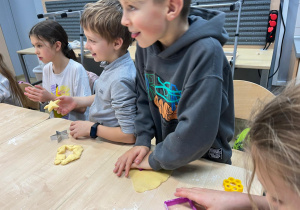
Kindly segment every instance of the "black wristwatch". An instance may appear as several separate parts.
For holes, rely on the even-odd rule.
[[[97,131],[98,125],[101,125],[103,123],[97,123],[99,122],[96,123],[92,126],[91,127],[90,134],[91,138],[95,138],[93,139],[97,138]]]

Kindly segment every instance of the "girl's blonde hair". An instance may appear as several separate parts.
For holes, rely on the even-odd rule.
[[[4,62],[2,54],[0,52],[0,74],[1,74],[9,81],[10,91],[12,95],[13,100],[17,102],[18,102],[25,107],[27,104],[26,105],[26,100],[25,96],[23,92],[18,84],[18,83],[13,75],[9,70],[5,63]]]
[[[251,122],[249,135],[250,139],[248,147],[251,153],[253,164],[253,170],[248,189],[249,194],[250,189],[255,173],[257,169],[267,172],[270,178],[273,176],[281,178],[294,191],[300,196],[300,85],[296,85],[293,81],[276,97],[262,108],[259,113],[255,114],[254,118]]]

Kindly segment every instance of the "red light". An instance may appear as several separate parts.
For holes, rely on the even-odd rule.
[[[268,31],[269,33],[273,31],[273,27],[268,27]]]
[[[272,20],[276,20],[277,18],[277,14],[270,14],[270,19]]]
[[[269,21],[269,25],[272,27],[275,27],[277,23],[275,22],[277,21]]]
[[[274,42],[275,38],[276,31],[277,25],[278,24],[277,21],[279,16],[278,15],[278,11],[276,10],[271,10],[269,13],[268,24],[266,38],[266,43],[270,43]],[[267,46],[266,50],[268,48]]]

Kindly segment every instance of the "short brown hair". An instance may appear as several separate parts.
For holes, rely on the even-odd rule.
[[[85,4],[85,8],[81,17],[80,23],[84,29],[88,29],[98,34],[111,44],[115,39],[119,38],[123,38],[123,44],[121,49],[126,50],[132,42],[133,40],[129,31],[128,32],[128,28],[122,25],[121,22],[123,11],[122,13],[122,8],[118,0],[99,0],[98,2]]]

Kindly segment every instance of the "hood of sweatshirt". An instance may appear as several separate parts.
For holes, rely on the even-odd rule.
[[[203,9],[201,8],[191,8],[190,15],[188,18],[189,25],[189,29],[177,40],[169,47],[162,51],[160,49],[158,42],[150,46],[150,51],[160,57],[164,59],[172,57],[178,55],[182,49],[190,45],[197,40],[202,39],[207,37],[211,37],[216,39],[223,45],[225,44],[228,38],[228,35],[224,27],[225,19],[225,13],[220,11]]]

